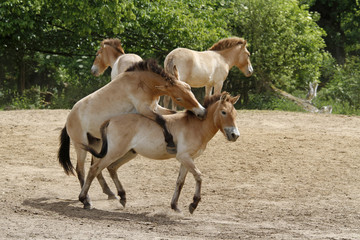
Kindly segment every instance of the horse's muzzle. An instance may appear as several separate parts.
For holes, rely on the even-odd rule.
[[[249,67],[248,65],[247,74],[246,72],[246,77],[250,77],[253,73],[253,68],[251,64]]]
[[[95,76],[99,76],[98,70],[97,66],[93,65],[91,68],[91,73]]]
[[[224,131],[228,140],[231,141],[235,142],[238,138],[240,135],[240,134],[237,128],[235,127],[226,127],[225,126]]]
[[[206,117],[207,112],[205,108],[201,107],[202,108],[195,108],[192,110],[196,117],[201,120],[205,119]]]

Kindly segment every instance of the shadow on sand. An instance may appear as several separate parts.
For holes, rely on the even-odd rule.
[[[58,214],[64,216],[71,218],[77,218],[81,219],[85,218],[96,221],[101,220],[120,221],[141,222],[145,222],[168,225],[171,224],[181,224],[181,221],[173,219],[165,213],[161,214],[152,214],[149,217],[149,212],[139,213],[117,212],[102,210],[94,208],[95,209],[88,210],[75,206],[80,201],[74,200],[53,199],[45,198],[38,198],[34,199],[28,199],[23,201],[23,205],[44,211],[53,212]]]

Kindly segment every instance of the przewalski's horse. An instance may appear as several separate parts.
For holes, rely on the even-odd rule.
[[[170,52],[164,60],[164,70],[172,74],[174,65],[176,65],[179,76],[179,80],[186,82],[192,87],[196,88],[205,87],[205,97],[210,96],[213,88],[214,88],[214,94],[220,94],[223,86],[223,83],[228,75],[229,71],[233,66],[237,66],[242,71],[244,75],[248,77],[252,75],[253,69],[250,60],[250,54],[246,47],[246,40],[236,37],[223,39],[216,43],[207,51],[200,52],[184,48],[178,48]],[[168,108],[170,98],[164,95],[164,106]],[[175,107],[173,103],[173,110]]]
[[[137,112],[153,120],[161,120],[157,122],[162,125],[166,141],[174,144],[172,137],[167,130],[163,118],[159,115],[172,114],[172,111],[161,107],[156,103],[159,96],[167,94],[171,96],[174,101],[185,108],[191,110],[200,119],[204,118],[206,113],[206,109],[200,105],[191,91],[189,85],[176,79],[176,76],[167,73],[153,60],[147,60],[136,64],[125,72],[117,76],[117,78],[98,90],[77,102],[72,109],[67,118],[66,124],[61,133],[60,138],[60,147],[58,153],[59,161],[67,174],[73,173],[73,168],[70,158],[70,138],[73,143],[77,156],[77,160],[76,171],[82,188],[84,181],[84,163],[86,156],[86,151],[82,148],[82,144],[89,144],[93,146],[100,144],[101,135],[100,132],[100,127],[103,122],[111,118],[119,115],[125,113]],[[99,181],[103,189],[104,193],[108,194],[109,198],[115,197],[100,174]]]
[[[125,114],[112,118],[104,123],[101,128],[101,137],[103,141],[101,151],[97,152],[93,147],[84,144],[83,148],[90,152],[96,157],[94,162],[89,171],[84,185],[79,196],[79,200],[84,203],[84,208],[90,208],[91,204],[88,195],[88,191],[93,180],[104,168],[108,167],[115,173],[112,177],[117,187],[120,198],[120,203],[125,207],[126,199],[126,194],[116,174],[118,168],[139,154],[148,158],[162,160],[176,157],[181,164],[174,194],[171,203],[171,208],[179,212],[177,205],[181,190],[188,172],[192,173],[196,182],[196,188],[192,203],[188,206],[191,214],[195,210],[201,198],[201,184],[202,182],[201,173],[194,163],[194,158],[198,157],[205,149],[208,143],[219,130],[224,134],[229,141],[236,141],[240,134],[236,125],[236,111],[234,105],[240,96],[232,97],[226,92],[205,99],[204,105],[207,109],[207,115],[205,120],[199,120],[190,112],[179,112],[175,114],[163,116],[178,148],[177,154],[169,154],[166,150],[166,144],[163,139],[162,134],[162,129],[153,121],[139,114]]]
[[[119,39],[106,39],[101,42],[100,47],[96,54],[96,57],[91,68],[91,72],[94,76],[98,76],[102,74],[108,67],[112,67],[111,76],[111,80],[115,79],[116,76],[121,73],[124,72],[135,63],[142,61],[141,57],[135,54],[125,54],[125,53],[122,47]]]

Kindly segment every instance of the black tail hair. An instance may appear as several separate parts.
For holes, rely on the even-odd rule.
[[[108,127],[109,123],[109,121],[107,121],[103,123],[100,129],[101,133],[102,143],[101,151],[99,153],[94,149],[91,147],[87,145],[83,144],[83,148],[87,151],[91,153],[94,156],[98,158],[102,158],[106,156],[108,149],[108,143],[107,139],[106,128]]]
[[[58,152],[58,159],[60,164],[63,168],[66,174],[68,175],[72,174],[73,176],[74,174],[73,170],[74,168],[70,160],[70,138],[68,134],[67,135],[66,125],[62,130],[60,136],[60,146]]]

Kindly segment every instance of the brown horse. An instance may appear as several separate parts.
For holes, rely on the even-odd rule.
[[[106,39],[101,42],[100,47],[96,54],[96,57],[91,68],[91,71],[94,76],[98,76],[102,74],[108,67],[112,67],[111,76],[111,80],[115,79],[116,76],[121,73],[124,72],[135,63],[142,61],[141,57],[135,54],[125,54],[125,53],[122,47],[119,39]]]
[[[213,45],[209,50],[200,52],[184,48],[178,48],[170,52],[165,59],[164,64],[165,71],[173,74],[173,66],[176,65],[179,75],[179,80],[186,82],[192,87],[196,88],[205,87],[205,96],[210,96],[213,88],[214,88],[214,94],[220,94],[225,80],[230,70],[233,66],[237,66],[247,77],[252,76],[253,70],[250,60],[250,54],[246,47],[247,41],[241,38],[234,37],[221,40]],[[168,107],[170,98],[166,96],[164,98],[164,106]]]
[[[125,114],[112,118],[104,123],[100,130],[103,142],[101,151],[97,152],[93,147],[86,145],[82,147],[92,153],[97,159],[91,167],[88,174],[84,185],[79,196],[79,200],[84,203],[84,208],[90,208],[91,204],[88,195],[88,191],[93,180],[103,169],[107,167],[114,173],[112,176],[118,190],[121,204],[125,207],[126,199],[125,192],[116,174],[116,170],[122,165],[129,161],[139,154],[148,158],[162,160],[176,157],[181,164],[174,194],[171,203],[171,208],[179,212],[177,205],[180,193],[188,171],[192,173],[196,182],[196,190],[192,202],[189,207],[190,214],[195,210],[201,198],[201,184],[202,182],[201,173],[194,163],[194,158],[198,157],[205,149],[207,144],[219,130],[224,134],[229,141],[235,141],[239,137],[239,133],[236,123],[236,111],[234,105],[240,96],[232,97],[227,93],[221,95],[215,95],[206,99],[204,105],[207,109],[207,115],[206,119],[201,121],[195,117],[189,112],[179,112],[175,114],[163,116],[164,117],[178,147],[178,154],[169,154],[166,150],[166,145],[162,136],[162,129],[153,121],[139,114]]]
[[[73,143],[77,156],[77,164],[76,169],[80,185],[83,186],[84,180],[84,163],[86,156],[86,151],[82,148],[82,144],[89,144],[95,146],[100,143],[100,127],[103,122],[111,118],[124,113],[138,112],[151,119],[156,120],[162,125],[164,131],[165,139],[168,143],[172,143],[172,136],[169,134],[164,121],[160,115],[172,114],[172,111],[161,107],[156,103],[159,96],[167,94],[171,96],[174,101],[185,108],[191,110],[195,115],[201,119],[205,117],[206,112],[205,108],[200,105],[191,91],[190,86],[167,73],[153,60],[148,60],[136,64],[125,72],[117,76],[117,78],[98,90],[77,102],[69,114],[67,119],[66,124],[61,133],[58,155],[59,161],[67,174],[73,173],[73,167],[71,163],[69,154],[70,144],[70,138]],[[101,175],[99,181],[102,186],[104,193],[108,194],[110,199],[114,196]]]

